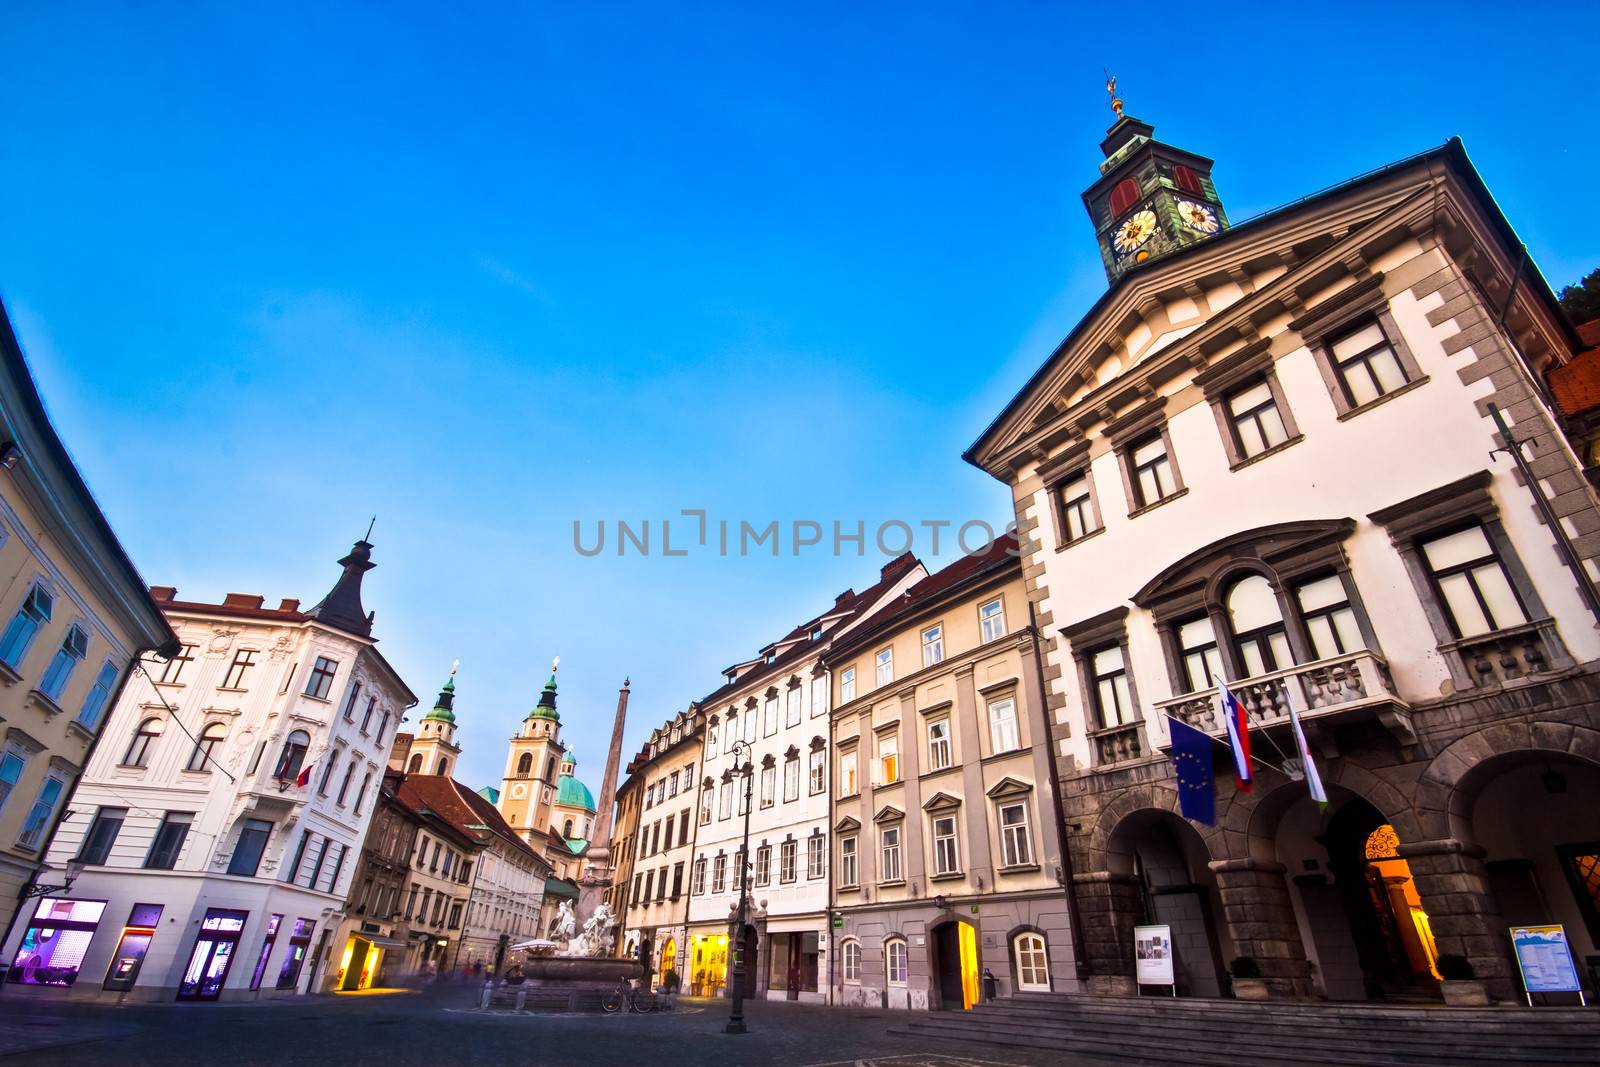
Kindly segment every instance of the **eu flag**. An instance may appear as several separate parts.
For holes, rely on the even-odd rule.
[[[1209,735],[1169,715],[1168,723],[1172,744],[1172,757],[1175,767],[1181,812],[1185,818],[1215,826],[1215,798],[1213,764],[1213,747],[1215,743]]]

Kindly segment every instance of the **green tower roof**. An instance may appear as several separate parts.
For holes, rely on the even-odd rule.
[[[557,685],[556,680],[556,668],[553,664],[552,673],[543,690],[536,706],[524,720],[543,719],[559,722],[560,718],[556,708]]]
[[[440,693],[436,704],[433,709],[424,716],[424,720],[434,720],[454,724],[453,702],[455,693],[454,678],[457,666],[453,665],[450,675]]]
[[[558,789],[555,805],[576,808],[592,813],[596,811],[596,805],[590,790],[575,777],[575,762],[569,754],[562,762],[562,772],[558,780]]]

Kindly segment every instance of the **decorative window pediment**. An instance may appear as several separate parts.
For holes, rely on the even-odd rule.
[[[856,831],[860,829],[861,825],[859,821],[853,817],[849,816],[845,816],[838,821],[834,827],[835,831],[840,833],[847,832]]]
[[[998,782],[988,790],[986,795],[993,799],[999,799],[1028,794],[1033,791],[1033,784],[1008,776]]]
[[[809,750],[813,752],[821,751],[826,748],[826,742],[824,738],[819,735],[813,737],[809,745]]]
[[[798,758],[799,754],[799,750],[795,745],[791,745],[784,751],[784,756],[785,760],[794,760]]]
[[[904,819],[904,810],[890,805],[886,805],[877,812],[874,817],[874,822],[879,824],[891,822],[900,821]]]
[[[1134,603],[1160,617],[1193,610],[1222,579],[1252,562],[1283,577],[1342,562],[1342,543],[1354,530],[1356,522],[1348,517],[1277,524],[1236,533],[1195,551],[1164,569],[1133,596]]]
[[[767,753],[762,757],[761,764],[762,768],[773,768],[776,764],[776,759],[773,754]]]
[[[960,798],[944,792],[935,792],[923,805],[923,810],[930,812],[950,811],[959,808],[962,802]]]

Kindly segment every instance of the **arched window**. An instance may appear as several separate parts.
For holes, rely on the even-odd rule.
[[[420,773],[422,769],[423,757],[420,753],[413,756],[409,762],[408,773]]]
[[[1255,677],[1294,664],[1276,594],[1264,576],[1250,575],[1234,583],[1227,596],[1226,602],[1240,668],[1244,677]]]
[[[438,763],[437,774],[440,776],[447,776],[449,771],[449,760],[446,758],[441,758]]]
[[[197,740],[185,770],[197,772],[209,770],[214,757],[214,753],[225,737],[227,727],[222,723],[213,723],[206,726]]]
[[[570,839],[573,835],[573,820],[569,818],[565,820],[563,828],[563,837]]]
[[[1139,199],[1140,191],[1138,184],[1134,179],[1128,178],[1119,182],[1112,191],[1110,199],[1110,209],[1113,217],[1119,216],[1131,207]]]
[[[1013,941],[1013,954],[1017,979],[1017,988],[1022,991],[1051,991],[1051,985],[1046,940],[1037,932],[1025,931],[1016,935]]]
[[[861,946],[859,942],[854,940],[848,940],[843,947],[843,962],[844,980],[848,982],[859,982],[861,967]]]
[[[892,985],[903,985],[907,983],[908,966],[907,943],[902,939],[895,938],[885,942],[885,961],[887,982]]]
[[[278,779],[294,779],[299,775],[309,746],[309,736],[305,731],[297,729],[291,732],[286,739],[273,776]]]
[[[1182,191],[1198,195],[1203,195],[1203,190],[1199,178],[1192,169],[1184,165],[1174,165],[1172,173],[1174,184]]]
[[[547,782],[555,777],[556,760],[554,755],[550,755],[547,759],[545,766],[544,778]]]
[[[141,721],[122,762],[126,766],[141,768],[146,767],[154,744],[161,735],[163,728],[162,720],[152,717]]]
[[[531,753],[524,753],[519,759],[516,770],[516,776],[520,778],[525,778],[529,776],[532,770],[533,758]]]

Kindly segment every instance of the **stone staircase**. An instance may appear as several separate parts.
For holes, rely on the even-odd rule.
[[[950,1040],[1049,1050],[1147,1063],[1237,1067],[1241,1064],[1323,1064],[1368,1067],[1464,1067],[1475,1064],[1526,1067],[1600,1063],[1600,1010],[1576,1008],[1456,1008],[1357,1004],[1254,1003],[1198,998],[1120,998],[1020,993],[961,1012],[918,1013],[891,1027],[891,1032],[939,1042]]]

